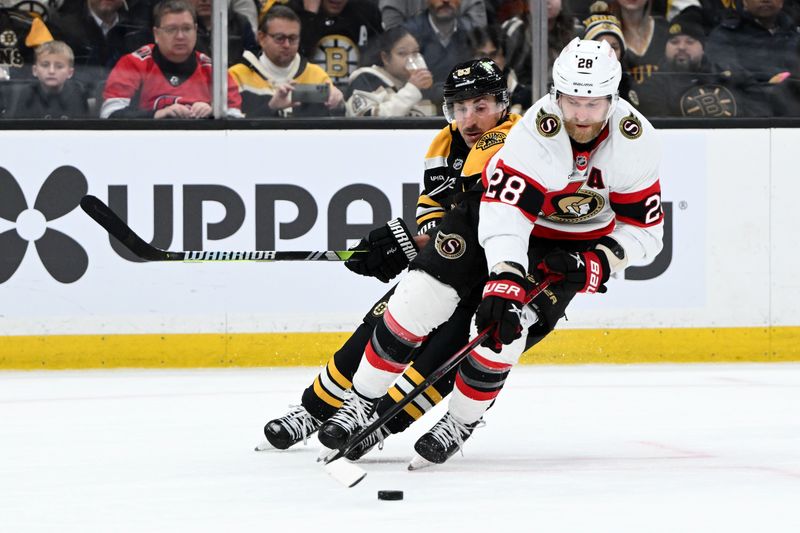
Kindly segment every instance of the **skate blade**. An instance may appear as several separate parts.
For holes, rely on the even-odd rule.
[[[429,461],[417,454],[411,460],[408,465],[407,469],[410,471],[415,471],[427,468],[437,464]]]
[[[367,472],[358,466],[343,459],[338,459],[324,465],[323,467],[327,473],[337,481],[348,488],[352,488],[366,477]]]
[[[272,450],[276,450],[276,448],[271,445],[265,438],[264,440],[259,443],[255,448],[255,452],[260,452]]]
[[[328,448],[321,444],[321,449],[315,462],[322,462],[327,463],[338,453],[339,449],[332,449]]]

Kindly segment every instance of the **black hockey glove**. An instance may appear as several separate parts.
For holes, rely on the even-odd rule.
[[[609,262],[605,252],[597,249],[585,252],[574,252],[556,251],[546,255],[538,267],[545,275],[554,275],[561,278],[553,283],[569,291],[591,293],[604,293],[608,290],[605,285],[609,278],[610,272]]]
[[[374,277],[385,283],[400,274],[416,256],[419,250],[413,238],[402,219],[398,218],[390,221],[385,225],[371,231],[365,239],[361,239],[351,250],[357,251],[344,263],[349,270],[361,275]]]
[[[512,342],[520,337],[522,332],[522,326],[521,321],[523,312],[522,308],[527,300],[527,295],[535,286],[526,278],[511,272],[503,272],[496,274],[491,274],[489,280],[484,287],[482,300],[477,310],[475,318],[477,329],[481,331],[492,324],[496,324],[489,337],[481,344],[496,352],[500,352],[503,346]]]

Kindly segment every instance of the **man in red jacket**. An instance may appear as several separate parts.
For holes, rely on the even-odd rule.
[[[150,44],[122,57],[109,75],[103,94],[104,101],[100,113],[101,118],[209,118],[212,113],[212,66],[210,57],[195,50],[197,35],[197,18],[193,5],[185,0],[164,0],[154,10],[154,30],[155,44]],[[241,117],[241,100],[236,83],[228,74],[228,116]]]

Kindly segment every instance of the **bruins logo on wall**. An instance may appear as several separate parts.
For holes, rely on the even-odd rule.
[[[537,115],[536,123],[538,132],[545,137],[552,137],[558,134],[561,128],[561,121],[559,117],[553,114],[547,113],[541,108]]]
[[[619,128],[622,135],[631,140],[638,138],[641,136],[643,129],[641,123],[637,117],[631,114],[622,119],[619,124]]]
[[[476,144],[476,148],[482,150],[486,150],[493,146],[504,143],[506,138],[506,134],[502,132],[488,132],[482,136]]]
[[[445,234],[440,232],[436,234],[435,243],[435,248],[441,256],[447,259],[457,259],[464,255],[466,248],[466,243],[464,238],[457,234]]]
[[[599,194],[593,191],[581,189],[575,192],[556,196],[551,200],[555,211],[546,217],[549,220],[562,223],[579,223],[591,218],[599,213],[605,205],[605,199]]]
[[[359,48],[351,39],[346,36],[338,34],[330,34],[322,37],[318,43],[311,59],[311,62],[316,64],[323,68],[336,84],[346,83],[349,76],[357,67],[359,62]]]
[[[693,87],[682,96],[680,101],[682,114],[688,117],[733,117],[737,115],[737,106],[735,97],[727,88],[717,85],[705,85],[698,87]]]

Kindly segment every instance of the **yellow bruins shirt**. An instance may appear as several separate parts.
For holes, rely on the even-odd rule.
[[[285,116],[290,113],[294,116],[313,116],[328,115],[329,111],[321,104],[314,104],[304,103],[299,106],[285,110],[274,110],[269,108],[269,103],[275,92],[274,85],[260,61],[252,54],[245,53],[245,61],[230,67],[229,72],[238,85],[240,94],[242,98],[242,112],[249,118]],[[292,76],[292,80],[299,84],[315,84],[332,83],[329,77],[321,67],[309,63],[305,58],[300,58],[297,68]]]
[[[470,189],[479,182],[484,166],[503,144],[511,127],[520,120],[521,116],[513,113],[507,115],[500,123],[485,133],[470,150],[454,123],[445,126],[436,136],[429,147],[424,163],[423,191],[418,199],[416,217],[419,233],[427,232],[436,226],[450,208],[457,203],[456,196]]]

